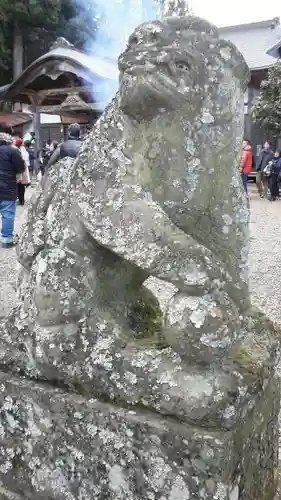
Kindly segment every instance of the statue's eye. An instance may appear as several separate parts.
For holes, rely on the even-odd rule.
[[[177,62],[176,63],[176,67],[182,71],[188,71],[190,70],[190,66],[187,62],[183,61],[179,61]]]
[[[129,42],[131,46],[132,45],[137,45],[139,41],[138,37],[135,35],[131,37]]]

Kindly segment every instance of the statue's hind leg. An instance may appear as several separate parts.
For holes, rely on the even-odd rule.
[[[41,251],[34,260],[29,272],[23,269],[21,274],[18,305],[1,324],[0,355],[0,363],[16,371],[21,370],[32,376],[45,376],[40,367],[45,367],[49,364],[54,367],[59,355],[72,350],[71,346],[76,345],[79,325],[83,318],[89,317],[95,308],[95,272],[91,267],[89,263],[65,250],[55,248]]]

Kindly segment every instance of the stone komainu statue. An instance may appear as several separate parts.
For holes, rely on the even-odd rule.
[[[264,316],[251,308],[247,275],[248,241],[248,207],[237,168],[243,132],[243,96],[249,76],[245,62],[235,47],[220,38],[215,27],[197,18],[178,16],[145,24],[136,29],[119,61],[120,87],[118,94],[89,135],[76,161],[64,160],[50,169],[30,209],[28,223],[21,237],[17,254],[22,265],[19,305],[5,321],[1,335],[1,433],[2,459],[0,478],[5,488],[30,499],[186,500],[190,499],[273,500],[277,445],[278,387],[274,377],[276,346],[274,327]],[[155,296],[145,287],[145,281],[152,276],[173,285],[176,290],[163,317]]]

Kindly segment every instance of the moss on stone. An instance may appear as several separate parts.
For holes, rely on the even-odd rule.
[[[269,353],[265,350],[263,346],[259,345],[253,340],[251,341],[238,343],[233,346],[230,352],[230,359],[236,364],[244,371],[251,373],[255,373],[259,372],[267,358],[269,358]]]
[[[280,387],[277,379],[271,379],[262,392],[252,395],[253,410],[248,412],[247,418],[241,418],[241,422],[234,434],[229,447],[230,466],[229,470],[225,471],[226,475],[231,476],[230,470],[235,471],[240,480],[239,485],[240,498],[250,500],[273,500],[277,482],[276,469],[278,461],[277,452],[277,448],[274,450],[271,444],[278,440],[277,431],[277,424],[279,409],[279,399]]]
[[[147,346],[149,347],[154,346],[160,348],[167,347],[167,343],[165,340],[163,333],[163,314],[158,301],[151,291],[142,286],[141,291],[137,296],[136,299],[132,304],[128,313],[129,324],[134,333],[133,342],[141,343],[143,347]]]

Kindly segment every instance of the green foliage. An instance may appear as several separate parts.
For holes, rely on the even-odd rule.
[[[281,62],[278,61],[269,71],[267,80],[264,80],[261,85],[261,91],[258,100],[251,110],[251,114],[254,122],[255,122],[266,131],[271,133],[275,136],[281,136]]]
[[[56,31],[56,35],[65,37],[69,41],[78,48],[84,48],[86,43],[90,43],[94,41],[97,27],[96,16],[96,12],[94,4],[92,1],[81,3],[78,10],[76,0],[64,0],[59,23]]]
[[[9,69],[10,65],[11,53],[9,45],[7,41],[9,38],[9,31],[7,26],[4,26],[4,23],[0,22],[0,73],[3,69],[3,71],[7,71]]]
[[[55,27],[58,21],[61,7],[61,2],[57,0],[0,0],[0,80],[1,84],[7,83],[12,79],[13,61],[12,63],[14,35],[15,31],[20,32],[23,38],[24,46],[25,46],[29,36],[33,29],[37,29],[46,25],[51,29]]]
[[[51,22],[56,22],[56,20],[60,11],[60,2],[56,0],[0,0],[0,16],[3,23],[8,23],[12,20],[17,23],[23,28],[27,29],[31,26],[37,26],[46,21],[46,19]]]

